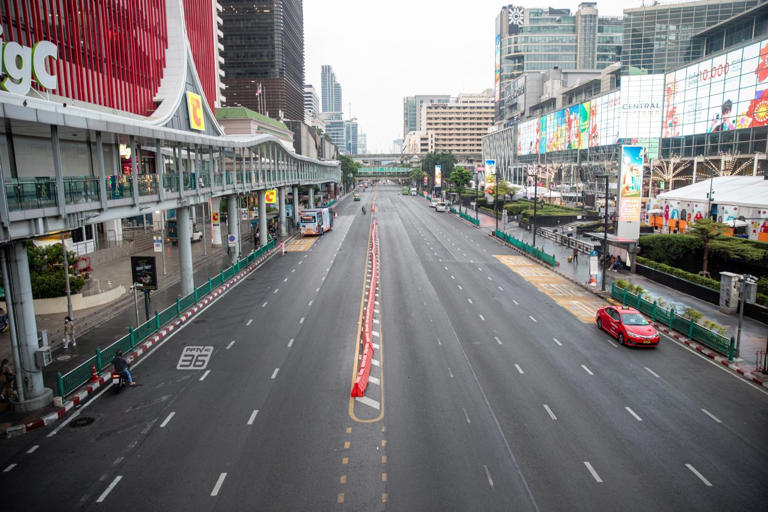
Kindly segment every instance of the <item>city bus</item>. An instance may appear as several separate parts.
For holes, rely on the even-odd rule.
[[[333,224],[333,213],[331,208],[326,207],[324,208],[318,208],[302,210],[300,213],[300,223],[299,227],[301,235],[321,235],[332,228]]]

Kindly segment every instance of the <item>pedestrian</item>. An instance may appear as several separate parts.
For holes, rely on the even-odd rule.
[[[5,401],[9,401],[14,398],[15,373],[12,370],[8,359],[3,359],[0,369],[0,384],[2,384],[2,392],[0,395],[0,400]]]
[[[281,247],[281,256],[284,256],[285,254],[285,242],[283,241],[282,240],[280,245]]]
[[[578,261],[578,250],[577,248],[573,248],[573,252],[572,257],[574,263],[577,263]]]
[[[76,346],[75,331],[75,326],[73,320],[70,316],[66,316],[64,323],[64,348],[68,350],[70,343],[74,347]]]

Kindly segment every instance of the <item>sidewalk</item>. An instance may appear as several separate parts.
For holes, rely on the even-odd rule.
[[[127,333],[130,327],[136,327],[136,316],[132,291],[117,300],[99,307],[78,311],[74,314],[78,331],[76,347],[64,350],[61,342],[64,314],[36,316],[38,330],[49,329],[49,341],[53,350],[53,363],[43,371],[44,385],[56,391],[57,372],[64,374],[92,356],[97,347],[104,348]],[[155,254],[157,258],[159,289],[151,293],[150,312],[160,311],[173,304],[181,294],[178,247],[166,244],[166,276],[162,272],[161,254]],[[205,257],[203,243],[193,243],[192,248],[195,287],[200,285],[232,264],[231,258],[227,253],[227,247],[208,247]],[[95,267],[91,278],[110,282],[110,286],[131,286],[130,254]],[[36,418],[58,409],[54,407],[30,413],[15,413],[8,410],[0,411],[0,431],[6,426],[26,422],[31,418]],[[253,243],[247,223],[243,221],[240,232],[246,235],[242,241],[242,250],[245,255],[253,249]],[[10,358],[10,337],[5,332],[0,339],[0,355]],[[140,323],[145,321],[143,296],[139,295]],[[83,333],[80,323],[90,323],[88,331]],[[151,254],[151,250],[138,250],[136,254]],[[221,231],[227,231],[224,224]],[[295,229],[288,232],[289,237]]]
[[[681,313],[688,306],[701,312],[707,318],[727,328],[726,337],[737,336],[738,316],[721,313],[717,306],[660,284],[643,276],[625,271],[607,271],[605,288],[609,295],[613,281],[620,279],[642,287],[650,295],[652,300],[660,298]],[[536,236],[536,246],[549,254],[554,254],[558,263],[557,272],[578,283],[588,287],[589,275],[589,256],[580,252],[576,262],[568,262],[568,257],[572,255],[572,249],[558,244],[542,236]],[[766,350],[766,341],[768,337],[768,326],[745,316],[742,323],[741,347],[740,356],[736,361],[745,370],[754,371],[757,350]],[[532,245],[532,232],[519,227],[516,222],[510,222],[503,226],[499,221],[499,229]],[[494,218],[481,212],[479,216],[480,220],[480,228],[491,234],[495,228]],[[599,268],[597,279],[598,286],[593,290],[600,291],[602,278],[602,268]]]

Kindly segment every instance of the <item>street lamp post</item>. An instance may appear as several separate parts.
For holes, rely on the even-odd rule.
[[[604,199],[605,203],[604,228],[604,233],[602,245],[603,261],[603,272],[601,284],[601,291],[605,291],[606,287],[607,261],[607,245],[608,223],[608,200],[609,178],[609,172],[602,174],[596,175],[597,178],[605,178],[605,194]]]
[[[478,214],[478,201],[479,185],[479,181],[478,176],[479,175],[475,174],[475,208],[476,220],[479,221]]]
[[[536,223],[537,205],[538,175],[538,169],[537,172],[533,174],[529,174],[526,176],[534,178],[534,211],[532,223],[533,223],[533,242],[532,244],[535,249],[536,243]]]
[[[495,196],[494,201],[494,212],[496,231],[498,231],[498,223],[499,219],[498,214],[498,196],[499,184],[498,173],[496,173],[495,177],[494,196]]]

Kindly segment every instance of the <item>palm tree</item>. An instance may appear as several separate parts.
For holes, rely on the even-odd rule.
[[[689,234],[699,238],[703,248],[702,269],[698,274],[709,277],[708,266],[708,255],[711,242],[719,238],[722,234],[725,225],[708,218],[702,218],[695,222],[692,226],[688,228],[687,234]]]
[[[651,189],[654,181],[669,183],[669,190],[673,189],[673,183],[681,179],[680,175],[690,167],[690,161],[683,161],[681,157],[677,155],[672,155],[669,159],[655,160],[651,170]]]
[[[754,161],[750,158],[740,157],[739,155],[735,155],[731,152],[725,152],[720,154],[719,165],[710,160],[705,160],[704,163],[706,168],[712,177],[724,177],[740,175],[746,170],[750,170]]]

